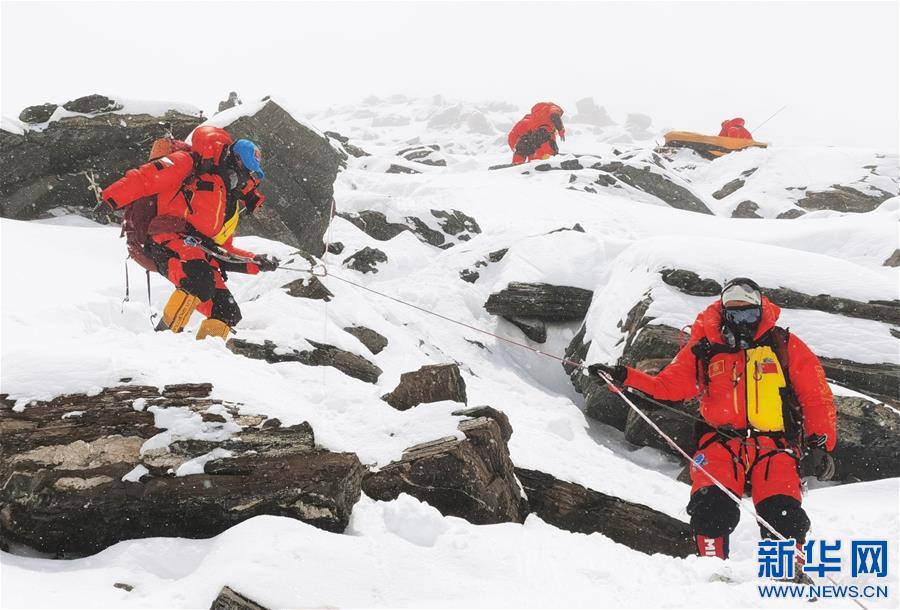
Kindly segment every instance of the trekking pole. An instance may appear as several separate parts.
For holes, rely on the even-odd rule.
[[[761,123],[751,129],[750,131],[753,132],[757,131],[764,125],[784,110],[788,106],[785,104],[774,113],[766,119]]]
[[[757,523],[763,527],[781,541],[789,540],[766,520],[749,507],[745,502],[721,483],[718,479],[713,476],[700,464],[695,461],[672,439],[667,435],[638,407],[633,403],[615,383],[611,376],[600,370],[598,375],[606,382],[608,387],[615,393],[672,447],[690,463],[692,467],[696,468],[706,476],[717,487],[741,508],[755,519]],[[855,598],[851,598],[854,603],[863,610],[869,609]],[[805,566],[807,558],[804,550],[800,548],[800,554]],[[838,584],[831,576],[826,574],[825,578],[834,585]]]

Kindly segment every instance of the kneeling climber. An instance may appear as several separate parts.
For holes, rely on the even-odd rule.
[[[724,121],[721,124],[720,137],[727,137],[751,140],[753,139],[751,133],[744,127],[745,123],[744,119],[739,117]]]

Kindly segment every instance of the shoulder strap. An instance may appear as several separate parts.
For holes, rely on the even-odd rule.
[[[786,383],[790,388],[789,369],[790,363],[788,343],[789,343],[790,333],[789,329],[775,326],[769,332],[769,340],[781,366]]]

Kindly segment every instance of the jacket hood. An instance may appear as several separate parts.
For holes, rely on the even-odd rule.
[[[721,124],[723,128],[736,127],[744,127],[746,121],[742,118],[739,117],[728,120],[723,121]]]
[[[197,128],[191,135],[191,149],[203,159],[213,159],[216,163],[221,159],[224,149],[232,144],[232,139],[228,133],[222,128],[204,125]]]
[[[699,314],[691,328],[691,340],[695,341],[705,337],[712,343],[725,343],[721,333],[722,315],[723,306],[718,299]],[[775,326],[781,311],[779,307],[770,301],[767,297],[763,296],[761,304],[762,316],[754,339],[758,339]]]
[[[558,113],[561,117],[564,113],[563,109],[554,103],[546,102],[540,102],[532,106],[531,113],[537,115],[544,115],[548,116],[553,113]]]

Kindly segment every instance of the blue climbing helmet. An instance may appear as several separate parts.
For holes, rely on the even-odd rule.
[[[243,166],[260,180],[264,179],[265,175],[261,166],[261,152],[258,146],[252,141],[248,139],[239,139],[234,143],[232,148],[233,152]]]

